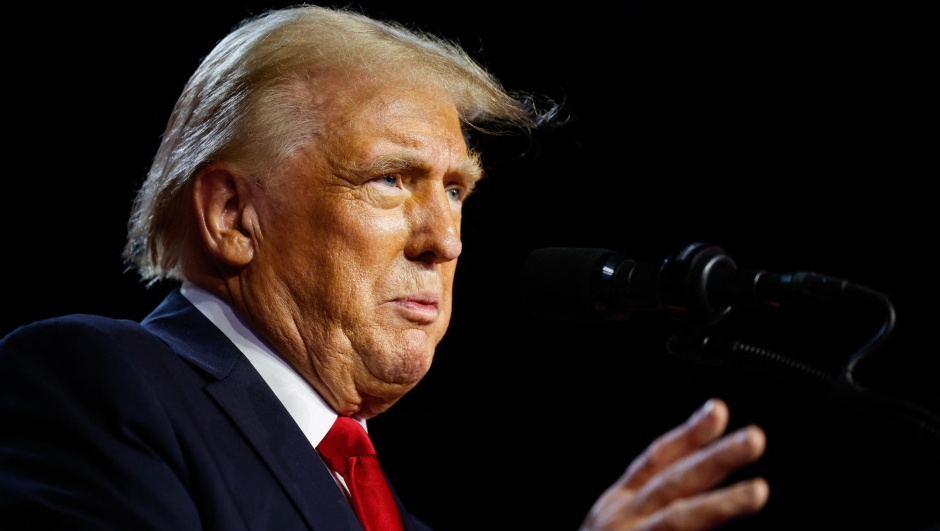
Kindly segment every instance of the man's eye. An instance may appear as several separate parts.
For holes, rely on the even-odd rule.
[[[456,188],[452,188],[447,190],[448,197],[453,201],[459,201],[461,200],[461,196],[460,189]]]
[[[379,183],[389,187],[396,187],[398,184],[398,177],[395,175],[384,175],[376,179]]]

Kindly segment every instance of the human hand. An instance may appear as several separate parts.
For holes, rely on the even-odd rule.
[[[769,495],[769,485],[761,478],[743,481],[724,488],[707,491],[720,482],[732,471],[755,461],[762,455],[766,445],[765,433],[757,426],[748,426],[717,440],[727,427],[729,413],[727,405],[719,399],[710,399],[684,423],[656,439],[640,456],[633,461],[626,471],[595,503],[581,527],[581,531],[699,531],[713,528],[735,518],[756,512],[764,506]]]

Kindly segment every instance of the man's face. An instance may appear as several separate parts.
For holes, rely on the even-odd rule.
[[[454,105],[442,92],[420,87],[338,89],[323,105],[324,131],[306,150],[278,169],[264,195],[258,214],[260,229],[254,258],[242,277],[247,311],[263,333],[339,413],[367,418],[386,410],[425,375],[450,319],[455,262],[461,251],[460,228],[462,202],[481,174],[477,160],[468,153]]]

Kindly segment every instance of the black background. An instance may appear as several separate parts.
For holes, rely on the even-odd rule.
[[[547,246],[609,247],[643,261],[658,261],[695,240],[720,245],[741,266],[783,271],[812,270],[848,279],[889,294],[898,311],[898,329],[876,358],[858,370],[869,387],[940,409],[933,372],[936,285],[931,261],[935,132],[936,60],[926,10],[902,3],[633,1],[610,5],[509,2],[433,3],[362,2],[353,6],[376,18],[391,19],[458,41],[508,87],[564,102],[570,120],[561,128],[479,143],[489,176],[466,207],[454,319],[427,378],[394,408],[371,422],[371,431],[390,476],[409,508],[439,530],[575,529],[594,500],[653,438],[681,421],[708,397],[720,396],[730,404],[732,428],[756,422],[769,433],[766,457],[730,479],[762,475],[771,483],[770,503],[760,515],[729,527],[764,529],[820,528],[921,529],[939,517],[936,447],[920,446],[912,431],[762,374],[735,368],[694,365],[671,358],[662,347],[671,330],[665,317],[638,314],[621,323],[590,325],[549,323],[526,315],[518,295],[518,271],[529,250]],[[171,287],[144,288],[120,261],[129,206],[151,160],[175,99],[202,56],[241,19],[287,3],[271,2],[128,4],[117,9],[91,5],[19,7],[5,14],[10,31],[5,60],[7,171],[2,199],[4,305],[0,335],[33,320],[70,313],[92,313],[142,319]],[[877,311],[860,304],[834,304],[730,316],[725,333],[753,339],[832,370],[879,327]]]

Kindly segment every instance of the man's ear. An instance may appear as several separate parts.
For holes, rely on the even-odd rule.
[[[202,167],[193,177],[192,196],[194,211],[201,238],[208,252],[225,264],[236,267],[243,267],[253,259],[256,244],[252,231],[256,228],[254,208],[250,200],[252,183],[243,177],[228,164],[215,162]]]

